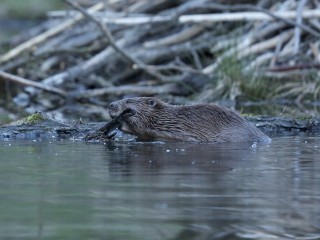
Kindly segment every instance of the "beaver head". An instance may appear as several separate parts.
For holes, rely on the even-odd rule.
[[[231,142],[252,141],[260,141],[264,138],[268,139],[268,137],[238,114],[228,109],[223,108],[213,104],[201,104],[185,106],[170,105],[158,99],[150,97],[135,97],[112,102],[109,106],[110,117],[114,118],[125,112],[129,113],[123,119],[119,129],[127,133],[132,134],[143,140],[164,140],[189,141]]]
[[[138,136],[141,139],[154,139],[154,131],[157,131],[160,123],[164,116],[168,114],[166,109],[169,105],[155,98],[147,97],[135,97],[121,100],[113,102],[109,105],[109,111],[111,118],[115,118],[125,111],[130,111],[130,117],[126,117],[119,128],[121,131]]]

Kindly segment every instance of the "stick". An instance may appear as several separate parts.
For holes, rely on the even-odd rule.
[[[160,39],[149,41],[144,43],[144,47],[149,48],[159,47],[169,45],[173,45],[182,42],[186,41],[201,33],[205,28],[204,26],[191,26],[190,28],[184,29],[181,31],[177,33],[164,37]]]
[[[295,41],[294,44],[294,54],[297,54],[299,50],[301,35],[301,28],[300,28],[296,26],[295,28],[294,37]],[[302,23],[302,16],[304,5],[306,4],[306,0],[300,0],[297,9],[296,24],[299,25],[303,24]]]
[[[310,48],[314,57],[315,62],[316,62],[320,63],[320,56],[319,49],[317,45],[317,44],[312,43],[308,44],[310,45]]]
[[[310,20],[310,24],[319,31],[320,31],[320,21],[315,19],[311,19],[313,20]]]
[[[125,120],[131,116],[132,116],[136,113],[134,111],[130,109],[126,109],[121,113],[109,122],[94,132],[86,135],[84,138],[85,141],[96,140],[108,139],[112,139],[115,135],[117,133],[112,134],[111,132],[121,126],[121,125]]]
[[[153,95],[164,94],[172,92],[176,89],[174,84],[163,84],[165,85],[155,86],[142,86],[130,85],[114,86],[110,87],[91,90],[87,90],[82,92],[77,92],[74,94],[76,98],[88,98],[100,96],[105,95],[116,95],[133,94],[131,93],[142,95]]]
[[[203,14],[187,15],[183,15],[179,17],[179,23],[195,23],[211,22],[234,21],[241,21],[245,20],[246,21],[269,20],[273,20],[275,18],[265,13],[259,12],[240,12],[236,13],[232,13],[210,14]],[[287,18],[292,19],[297,17],[297,11],[279,11],[274,13],[274,16],[278,18],[287,19]],[[320,18],[320,10],[305,10],[302,14],[302,18]]]
[[[66,92],[60,89],[53,87],[45,85],[41,83],[36,82],[26,79],[20,77],[7,73],[0,70],[0,78],[14,82],[15,82],[22,85],[31,86],[36,88],[41,89],[45,91],[59,95],[65,98],[66,98],[67,95]]]
[[[23,43],[15,48],[11,50],[1,57],[0,58],[0,64],[9,60],[15,57],[25,50],[30,49],[34,46],[46,40],[46,39],[55,35],[62,31],[71,26],[83,18],[84,17],[80,14],[78,15],[72,19],[68,20],[57,26],[52,28],[45,32]],[[88,10],[92,12],[102,9],[104,6],[104,4],[100,2],[95,5]]]
[[[273,67],[266,69],[267,71],[276,72],[280,72],[296,70],[311,69],[320,69],[320,63],[312,63],[308,64],[302,64],[292,65],[294,66],[289,65]]]
[[[256,70],[257,66],[258,66],[267,61],[273,58],[274,57],[274,53],[270,52],[266,52],[268,53],[265,53],[255,58],[250,64],[245,67],[244,71],[247,72],[254,70]]]
[[[133,25],[147,24],[154,23],[164,23],[172,21],[172,17],[164,16],[142,16],[140,17],[133,17],[111,18],[103,17],[101,18],[102,22],[106,23],[110,23],[114,24],[130,26]]]
[[[242,58],[248,56],[248,55],[257,53],[276,46],[279,42],[283,42],[286,41],[292,36],[293,32],[292,30],[288,30],[282,33],[277,36],[271,38],[262,42],[257,43],[252,45],[247,48],[239,50],[237,56],[238,58]]]

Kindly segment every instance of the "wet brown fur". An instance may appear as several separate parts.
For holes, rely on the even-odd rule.
[[[270,142],[269,138],[257,128],[235,112],[225,108],[212,104],[184,105],[186,106],[170,105],[158,99],[149,97],[135,97],[116,101],[110,104],[109,111],[112,118],[116,117],[125,110],[130,109],[136,113],[127,119],[119,129],[123,131],[135,135],[142,140],[162,140],[199,142],[213,142],[217,143],[228,142]]]

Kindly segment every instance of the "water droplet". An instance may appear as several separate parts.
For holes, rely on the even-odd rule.
[[[255,141],[251,146],[251,148],[255,149],[256,147],[257,149],[257,143]]]

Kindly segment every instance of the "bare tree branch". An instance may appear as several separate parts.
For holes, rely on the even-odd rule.
[[[300,0],[300,1],[298,5],[297,10],[296,22],[297,26],[295,28],[294,36],[295,40],[294,49],[294,53],[297,54],[299,50],[301,35],[301,28],[298,26],[302,24],[302,14],[305,3],[306,5],[307,0]]]
[[[29,86],[44,90],[45,91],[59,95],[65,98],[67,95],[68,94],[64,91],[60,89],[42,84],[42,83],[35,82],[31,80],[26,79],[10,74],[0,70],[0,78],[17,83],[22,85]]]

